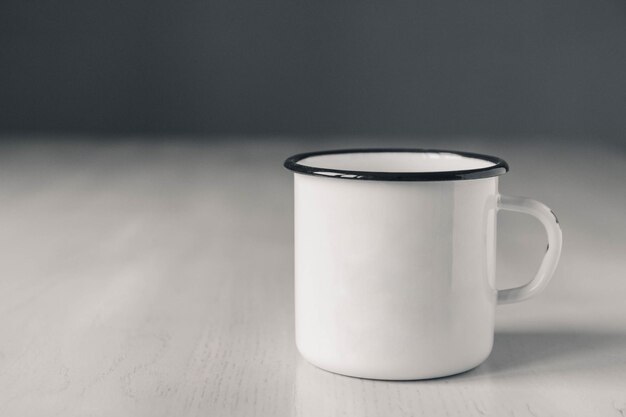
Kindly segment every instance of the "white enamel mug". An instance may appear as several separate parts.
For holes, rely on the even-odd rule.
[[[452,151],[407,149],[355,149],[299,154],[287,159],[284,166],[295,172],[295,302],[296,344],[303,357],[316,366],[339,374],[374,379],[407,380],[439,377],[459,373],[477,366],[487,358],[493,347],[495,304],[521,301],[541,291],[554,273],[561,251],[562,238],[557,219],[549,207],[528,198],[502,196],[498,191],[498,176],[508,171],[507,162],[492,156]],[[497,210],[509,210],[534,215],[545,227],[549,245],[538,272],[529,283],[517,288],[497,290],[495,268]]]

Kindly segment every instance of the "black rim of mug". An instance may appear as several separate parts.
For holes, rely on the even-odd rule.
[[[320,151],[297,154],[286,159],[284,163],[284,167],[297,173],[323,177],[356,180],[391,181],[443,181],[480,179],[498,176],[506,173],[509,169],[507,162],[500,158],[493,156],[469,152],[449,150],[433,149],[391,148],[358,148],[356,149],[345,149]],[[358,171],[317,167],[299,164],[300,161],[308,157],[348,153],[438,153],[453,154],[465,157],[487,161],[494,164],[487,167],[466,170],[421,172],[391,172],[369,171]]]

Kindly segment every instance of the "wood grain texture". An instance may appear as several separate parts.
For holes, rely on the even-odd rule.
[[[338,376],[312,367],[298,356],[293,341],[292,183],[290,174],[281,168],[282,160],[293,152],[319,148],[378,144],[374,141],[325,140],[314,144],[295,140],[145,141],[4,141],[0,149],[0,416],[434,416],[626,416],[626,148],[606,142],[602,147],[561,146],[539,141],[522,144],[457,140],[384,143],[388,145],[457,148],[496,154],[507,159],[513,169],[500,181],[503,193],[527,195],[545,202],[557,212],[564,230],[564,252],[558,272],[547,291],[531,301],[498,308],[495,345],[491,357],[477,369],[451,378],[412,382],[382,382]],[[530,219],[508,214],[500,217],[498,264],[499,286],[516,285],[531,278],[546,245],[540,226]]]

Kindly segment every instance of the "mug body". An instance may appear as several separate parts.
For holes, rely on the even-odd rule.
[[[390,154],[372,156],[349,155],[345,161],[338,154],[304,159],[294,171],[295,227],[295,306],[296,344],[303,357],[316,366],[339,374],[376,379],[407,380],[440,377],[469,370],[486,359],[492,349],[496,300],[495,275],[496,223],[498,179],[495,175],[452,175],[450,170],[460,165],[466,173],[479,171],[476,161],[458,161],[443,165],[432,155],[422,164],[421,159],[411,162],[411,170],[417,162],[426,173],[415,180],[401,172],[404,162]],[[363,170],[371,167],[387,175],[370,175]],[[316,166],[309,173],[301,166],[308,164]],[[337,163],[346,169],[335,172],[332,168]],[[447,167],[448,171],[439,176],[434,171]]]
[[[296,343],[303,357],[320,368],[346,375],[378,379],[414,379],[438,377],[461,372],[479,365],[490,353],[493,339],[496,296],[495,281],[495,253],[497,177],[463,181],[416,182],[359,181],[295,174],[295,295]]]

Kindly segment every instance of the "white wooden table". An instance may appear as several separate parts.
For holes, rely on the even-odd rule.
[[[173,138],[155,141],[39,140],[3,142],[0,150],[0,416],[378,416],[626,416],[626,145],[615,143],[580,145],[552,144],[548,141],[506,143],[473,141],[332,141],[260,140],[177,141]],[[496,154],[508,160],[512,169],[500,182],[506,194],[528,195],[543,201],[557,211],[565,234],[561,266],[547,291],[528,302],[498,308],[495,348],[487,362],[473,371],[450,378],[412,382],[383,382],[342,377],[315,368],[298,357],[293,341],[292,176],[281,168],[283,158],[298,151],[320,148],[373,145],[459,148]],[[533,219],[502,213],[499,226],[499,286],[513,286],[531,278],[546,245],[541,227]]]

